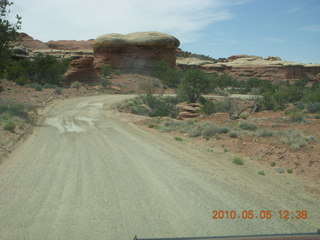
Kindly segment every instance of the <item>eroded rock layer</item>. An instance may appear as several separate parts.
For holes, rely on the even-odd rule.
[[[139,32],[125,35],[117,34],[108,34],[98,37],[94,42],[93,48],[94,50],[94,68],[97,69],[104,65],[109,65],[115,68],[131,71],[146,71],[154,68],[157,61],[164,61],[174,67],[176,60],[176,49],[180,44],[179,40],[172,36],[167,34],[156,32]]]

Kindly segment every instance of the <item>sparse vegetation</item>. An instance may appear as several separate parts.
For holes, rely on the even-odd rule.
[[[10,120],[8,120],[5,124],[3,128],[5,129],[3,130],[5,130],[13,132],[16,127],[16,125],[14,121]]]
[[[274,131],[273,131],[269,129],[262,129],[258,132],[258,136],[263,137],[270,137],[274,135]]]
[[[249,122],[240,122],[239,127],[244,130],[246,130],[255,131],[257,128],[258,127],[254,124]]]
[[[271,162],[270,166],[272,167],[276,166],[276,162],[272,161],[274,162]]]
[[[237,165],[243,165],[244,163],[243,159],[239,157],[234,157],[232,162]]]
[[[77,88],[77,89],[81,87],[81,83],[79,81],[75,81],[71,83],[70,87],[73,88]]]
[[[288,144],[293,151],[294,151],[298,150],[307,146],[309,142],[311,142],[315,140],[315,137],[311,136],[305,136],[303,132],[300,130],[290,130],[282,133],[283,139],[282,137],[282,142]]]
[[[259,173],[258,174],[262,176],[265,176],[266,175],[264,171],[262,170],[257,172]]]
[[[292,172],[293,174],[293,169],[287,169],[287,173],[291,174]]]
[[[229,135],[229,137],[233,138],[237,138],[238,136],[239,135],[235,132],[230,132]]]
[[[180,137],[175,137],[175,140],[178,141],[182,141],[184,140]]]
[[[306,123],[307,121],[306,122],[306,117],[304,113],[298,110],[290,110],[292,111],[287,111],[286,114],[289,118],[290,123],[291,122],[298,123]]]

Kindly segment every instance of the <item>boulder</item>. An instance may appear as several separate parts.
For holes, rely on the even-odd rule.
[[[182,120],[186,118],[195,118],[201,115],[199,113],[183,112],[179,112],[178,116],[175,118],[178,120]]]
[[[138,32],[125,35],[112,33],[100,36],[95,40],[93,45],[94,55],[94,62],[93,64],[95,69],[99,69],[104,65],[108,65],[117,68],[129,71],[145,71],[152,70],[154,67],[156,62],[161,61],[165,61],[171,66],[175,66],[176,56],[176,49],[180,44],[179,40],[172,36],[167,34],[156,32]]]
[[[96,72],[93,68],[93,58],[91,57],[82,57],[82,58],[71,61],[70,65],[68,69],[64,75],[65,77],[65,82],[70,84],[71,82],[76,81],[83,82],[87,82],[97,80],[98,77]]]

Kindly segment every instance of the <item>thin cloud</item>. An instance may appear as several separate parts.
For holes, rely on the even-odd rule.
[[[308,26],[301,29],[302,30],[314,32],[320,32],[320,25],[311,25],[313,26]]]
[[[301,11],[301,8],[297,7],[293,8],[291,8],[285,11],[285,13],[290,14],[296,13]]]
[[[234,0],[226,2],[222,0],[164,0],[160,1],[138,0],[120,0],[116,1],[106,0],[70,0],[66,1],[62,0],[16,0],[12,8],[17,13],[23,17],[22,30],[44,41],[55,39],[85,39],[94,38],[102,34],[114,32],[121,33],[127,33],[139,31],[162,31],[173,35],[177,37],[183,42],[193,42],[198,40],[202,30],[210,24],[231,19],[233,15],[229,9],[230,5],[242,4],[248,1]]]

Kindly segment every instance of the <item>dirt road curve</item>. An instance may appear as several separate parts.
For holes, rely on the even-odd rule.
[[[320,223],[319,210],[320,203],[316,197],[300,191],[289,180],[286,184],[275,177],[260,177],[246,165],[241,167],[231,163],[229,154],[206,151],[200,148],[194,149],[189,141],[179,142],[166,135],[153,133],[129,123],[120,121],[121,115],[111,108],[114,104],[131,96],[114,95],[72,99],[57,103],[44,112],[44,117],[35,128],[33,133],[0,166],[0,239],[6,240],[13,239],[43,240],[102,239],[120,240],[131,239],[136,235],[141,238],[156,238],[254,234],[312,232],[318,228]],[[233,210],[239,212],[246,210],[272,210],[275,216],[269,220],[252,219],[248,220],[235,219],[211,220],[213,210]],[[290,219],[281,221],[275,212],[282,209],[293,211],[300,210],[307,210],[310,217],[305,220]]]

